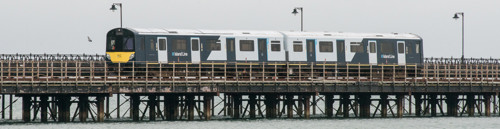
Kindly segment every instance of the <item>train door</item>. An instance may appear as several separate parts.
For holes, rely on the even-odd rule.
[[[306,40],[306,43],[307,47],[306,45],[307,53],[306,51],[307,55],[307,61],[310,62],[315,62],[316,60],[316,56],[315,51],[316,53],[315,46],[315,40]]]
[[[235,46],[235,39],[233,38],[227,38],[226,41],[227,48],[226,46],[227,52],[227,61],[236,61]]]
[[[338,40],[336,41],[337,45],[337,62],[346,62],[345,55],[346,51],[345,53],[345,41],[343,40]]]
[[[258,46],[259,50],[258,48],[259,60],[260,62],[264,62],[267,61],[267,39],[258,39]]]
[[[192,37],[191,40],[191,59],[192,63],[196,64],[200,63],[200,39],[197,37]]]
[[[377,64],[377,42],[374,40],[369,40],[368,43],[368,51],[369,63],[372,64]]]
[[[168,63],[168,59],[167,44],[167,38],[165,37],[159,37],[157,38],[157,42],[156,47],[157,45],[158,59],[159,63]]]
[[[397,41],[397,50],[398,64],[400,65],[404,65],[406,62],[405,47],[405,41]]]

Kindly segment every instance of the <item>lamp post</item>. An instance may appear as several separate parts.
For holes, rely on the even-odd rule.
[[[456,19],[461,18],[457,15],[461,15],[462,21],[462,55],[461,59],[463,64],[464,62],[463,63],[464,57],[464,12],[457,12],[456,14],[455,12],[453,19]]]
[[[303,31],[303,8],[301,7],[295,7],[293,10],[292,14],[297,15],[295,14],[300,13],[296,10],[300,10],[301,18],[301,31]]]
[[[110,9],[111,10],[114,12],[114,11],[118,9],[114,6],[117,5],[120,7],[120,28],[123,28],[122,23],[122,3],[113,3]]]

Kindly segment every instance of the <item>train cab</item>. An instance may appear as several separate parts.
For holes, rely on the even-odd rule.
[[[112,30],[107,33],[106,44],[106,57],[107,61],[111,61],[113,63],[126,63],[130,61],[133,61],[135,57],[135,39],[134,32],[131,31],[127,29],[119,28],[117,28]]]

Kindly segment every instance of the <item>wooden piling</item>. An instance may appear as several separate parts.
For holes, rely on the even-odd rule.
[[[298,103],[297,108],[297,114],[298,116],[302,116],[303,114],[303,97],[304,99],[303,95],[298,95],[298,98],[297,103],[298,101],[297,105]]]
[[[156,119],[156,103],[157,103],[156,99],[156,95],[149,95],[148,98],[149,116],[149,120],[151,121],[155,121]]]
[[[475,95],[473,94],[468,94],[466,100],[467,106],[467,110],[468,116],[470,116],[471,117],[475,115],[474,112],[475,114],[475,106],[474,108],[476,101],[475,103],[476,99],[475,101]]]
[[[294,96],[292,95],[286,95],[286,99],[287,113],[287,118],[293,118],[293,112],[294,102],[293,100]]]
[[[190,121],[194,120],[194,105],[195,107],[194,95],[187,95],[186,98],[188,109],[188,120]]]
[[[369,118],[370,116],[371,99],[371,95],[369,94],[360,94],[358,100],[359,98],[360,113],[360,117],[365,118]]]
[[[57,96],[58,102],[58,106],[59,118],[58,116],[59,122],[70,122],[70,117],[71,113],[70,112],[71,100],[71,96],[61,95],[59,96]]]
[[[489,116],[487,117],[491,116],[491,109],[490,111],[491,103],[491,95],[487,94],[483,95],[484,99],[484,102],[485,106],[484,107],[485,111],[484,109],[485,113],[485,116]]]
[[[203,113],[205,120],[211,120],[211,102],[213,98],[213,96],[211,95],[205,95],[204,98],[204,104],[203,102],[204,108],[204,115]]]
[[[249,113],[250,119],[255,119],[256,117],[256,103],[257,105],[256,99],[256,95],[252,95],[254,94],[250,95],[249,96],[249,101],[248,103],[250,107],[250,109]]]
[[[404,98],[404,95],[400,94],[399,94],[397,95],[396,96],[397,113],[397,117],[399,118],[402,118],[403,116],[403,111],[405,106],[403,102]]]
[[[48,96],[40,96],[41,102],[40,100],[41,115],[40,113],[41,121],[42,122],[47,122],[48,120],[47,111],[49,110],[47,110],[49,105],[48,100]]]
[[[104,122],[104,116],[105,118],[104,110],[104,106],[105,96],[101,95],[97,95],[99,96],[96,96],[97,101],[96,106],[97,104],[97,122]]]
[[[139,111],[140,111],[139,106],[141,102],[140,101],[140,96],[135,94],[132,94],[130,97],[132,105],[131,106],[131,110],[130,108],[131,112],[130,110],[132,116],[131,116],[133,121],[138,121],[140,120]]]
[[[447,112],[448,116],[458,116],[458,95],[454,94],[448,94],[446,95],[447,101],[446,99],[447,107]]]
[[[79,108],[79,118],[81,122],[85,122],[88,117],[88,113],[89,103],[88,96],[86,95],[81,95],[80,97],[79,95],[79,100],[78,104]]]
[[[422,110],[422,98],[421,100],[422,95],[418,94],[416,94],[414,95],[415,101],[415,112],[416,116],[421,116]]]
[[[387,101],[388,95],[384,94],[382,95],[380,95],[380,99],[379,102],[381,106],[381,116],[382,118],[386,118],[387,117],[387,113],[388,99]]]
[[[306,119],[310,119],[310,100],[311,96],[309,95],[302,95],[303,99],[304,113],[304,118]]]
[[[431,106],[431,116],[433,117],[437,116],[437,103],[438,103],[437,99],[437,95],[433,94],[428,97],[430,97],[430,101],[429,102]]]
[[[237,94],[233,95],[232,94],[233,104],[233,118],[240,118],[240,111],[241,113],[240,108],[242,107],[240,107],[242,103],[242,96]]]
[[[30,122],[31,120],[31,104],[32,106],[31,100],[31,96],[22,96],[22,118],[24,122]]]
[[[333,96],[334,98],[333,94],[327,94],[323,95],[325,96],[325,108],[326,116],[328,117],[332,117],[333,115]]]
[[[349,106],[351,102],[350,97],[350,95],[348,94],[344,94],[340,96],[342,97],[342,102],[341,105],[342,103],[343,116],[344,118],[348,118],[349,116],[349,112],[350,114],[349,109],[350,111]]]

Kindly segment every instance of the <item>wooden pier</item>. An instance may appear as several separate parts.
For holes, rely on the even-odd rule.
[[[22,111],[22,121],[27,122],[37,121],[46,122],[96,121],[100,122],[110,119],[118,119],[135,121],[178,120],[209,120],[215,118],[253,119],[260,118],[282,118],[341,117],[345,118],[356,117],[368,118],[373,117],[436,116],[491,116],[500,113],[497,99],[500,86],[499,69],[500,63],[492,61],[469,62],[437,61],[428,61],[422,64],[408,64],[404,65],[390,64],[340,64],[329,62],[306,63],[300,62],[202,62],[198,64],[187,62],[171,62],[164,64],[149,62],[132,62],[117,64],[110,64],[102,60],[55,60],[5,59],[0,61],[0,90],[2,105],[1,113],[2,119],[12,118],[14,104],[21,98],[22,108],[15,107],[16,111]],[[110,96],[116,103],[110,103]]]

